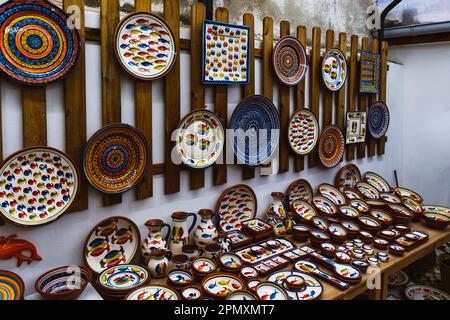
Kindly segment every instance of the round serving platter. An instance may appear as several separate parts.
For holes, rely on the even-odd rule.
[[[116,194],[125,192],[135,187],[145,175],[149,160],[150,151],[150,147],[144,135],[132,126],[125,124],[113,124],[104,127],[94,134],[88,142],[84,152],[83,164],[85,175],[92,186],[103,193]]]
[[[346,188],[351,188],[355,187],[356,184],[361,181],[361,173],[359,169],[356,165],[352,164],[350,164],[341,168],[336,176],[335,180],[335,184],[340,191],[342,191]]]
[[[109,290],[114,291],[118,291],[131,290],[145,284],[150,280],[150,276],[148,272],[145,268],[137,265],[119,265],[105,270],[99,275],[98,280],[99,284],[103,287]]]
[[[275,46],[273,53],[273,64],[275,73],[280,81],[285,84],[291,86],[295,86],[304,79],[307,69],[307,57],[305,48],[295,37],[287,36],[281,39]]]
[[[289,203],[291,207],[295,201],[300,200],[305,201],[310,203],[312,200],[313,196],[313,192],[312,188],[310,184],[307,180],[301,179],[299,179],[290,184],[287,190],[287,194],[289,198]]]
[[[288,132],[288,137],[290,145],[293,151],[297,154],[302,155],[306,155],[312,152],[316,146],[319,140],[320,135],[320,131],[319,124],[316,118],[312,112],[307,109],[301,109],[294,113],[290,121]]]
[[[1,201],[0,212],[6,220],[21,226],[39,226],[53,222],[64,214],[74,202],[79,190],[79,177],[76,167],[70,158],[62,152],[56,149],[48,147],[34,147],[18,151],[4,160],[0,172],[0,197]]]
[[[450,296],[446,293],[438,289],[423,285],[411,285],[407,287],[406,287],[404,292],[406,297],[410,300],[450,300]]]
[[[0,301],[23,300],[24,292],[25,288],[24,283],[20,276],[10,271],[0,270]]]
[[[238,162],[250,166],[258,166],[267,162],[275,152],[279,143],[280,120],[278,112],[273,102],[261,95],[255,95],[247,97],[241,101],[235,109],[230,120],[229,128],[233,130],[233,149],[236,155]]]
[[[389,127],[390,117],[388,108],[384,102],[378,101],[370,107],[368,117],[368,121],[369,131],[372,137],[376,139],[383,137],[386,133]]]
[[[122,67],[130,74],[135,77],[142,80],[151,80],[158,79],[166,75],[175,63],[177,54],[176,47],[173,34],[170,28],[162,18],[152,13],[140,12],[135,12],[123,18],[117,27],[115,37],[115,52],[117,59]]]
[[[325,167],[330,168],[336,167],[342,159],[345,151],[345,141],[344,136],[341,130],[336,126],[331,125],[327,127],[322,133],[319,143],[319,156],[322,163]]]
[[[283,270],[272,273],[266,280],[279,285],[284,289],[289,296],[289,300],[316,300],[320,298],[323,292],[323,287],[321,283],[314,277],[307,274],[292,270]],[[285,281],[289,276],[298,276],[302,277],[305,281],[306,285],[304,289],[299,291],[292,291],[287,288]]]
[[[325,197],[331,200],[335,205],[340,206],[345,204],[346,202],[345,196],[338,190],[333,186],[325,183],[320,185],[318,189],[320,194]]]
[[[70,17],[63,10],[47,1],[19,0],[21,1],[8,1],[0,6],[0,35],[2,42],[0,49],[0,70],[13,79],[27,85],[45,85],[60,79],[67,75],[76,64],[80,53],[81,40],[78,30],[69,26]]]
[[[325,85],[329,90],[333,91],[337,91],[341,89],[345,83],[347,76],[347,64],[345,56],[340,50],[335,48],[332,48],[326,52],[323,60],[322,69],[322,75]]]
[[[373,172],[366,172],[364,176],[364,180],[369,184],[376,188],[379,192],[384,193],[388,193],[392,191],[392,189],[389,184],[384,178],[377,174]]]
[[[130,293],[126,298],[126,300],[137,300],[141,301],[142,300],[156,301],[177,300],[181,300],[177,292],[165,286],[153,285],[148,286],[142,287]]]
[[[218,116],[213,112],[206,110],[196,110],[189,114],[181,121],[177,131],[176,150],[180,158],[184,164],[194,169],[204,169],[214,164],[222,153],[225,140],[225,130]]]

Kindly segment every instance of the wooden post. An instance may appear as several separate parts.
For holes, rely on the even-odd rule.
[[[375,156],[376,147],[377,141],[377,139],[373,139],[370,135],[370,132],[369,135],[369,141],[368,156],[371,157]],[[376,54],[378,53],[378,40],[376,39],[374,39],[372,43],[372,52]],[[378,94],[371,94],[369,100],[369,107],[371,106],[378,100],[377,95]]]
[[[316,117],[319,122],[320,120],[320,92],[321,70],[321,51],[320,53],[321,45],[321,29],[318,27],[314,27],[312,31],[312,45],[311,64],[310,77],[311,81],[310,90],[311,110]],[[309,167],[311,168],[317,166],[318,162],[318,155],[315,148],[309,156]]]
[[[323,130],[328,126],[332,124],[333,123],[332,119],[333,111],[333,102],[334,92],[331,91],[327,89],[325,89],[323,97],[324,98],[323,103],[324,112],[323,121],[323,127],[322,125]],[[332,30],[327,30],[326,35],[326,47],[327,51],[332,48],[334,47],[334,31]]]
[[[338,95],[337,100],[337,112],[336,116],[337,120],[336,124],[342,131],[345,135],[346,129],[345,125],[346,123],[345,105],[346,95],[346,86],[344,85],[340,90],[337,95]],[[339,36],[339,48],[346,57],[347,49],[347,37],[346,33],[340,33]]]
[[[280,129],[279,159],[279,173],[284,173],[289,171],[289,156],[290,152],[287,138],[288,134],[290,111],[290,87],[280,82],[279,83],[280,100],[279,101]],[[280,26],[280,38],[290,35],[290,23],[287,21],[281,21]]]
[[[382,43],[381,62],[380,85],[380,100],[386,103],[387,103],[387,84],[388,62],[388,44],[385,40]],[[384,155],[385,153],[385,145],[387,140],[386,137],[382,137],[379,141],[377,145],[377,149],[378,155]]]
[[[358,62],[357,58],[358,52],[358,44],[359,40],[358,36],[354,35],[351,38],[351,49],[349,69],[350,69],[349,76],[349,81],[348,104],[348,111],[350,112],[356,110],[356,99],[358,91],[357,74]],[[352,161],[355,157],[355,144],[351,144],[346,147],[347,148],[346,157],[347,161]]]

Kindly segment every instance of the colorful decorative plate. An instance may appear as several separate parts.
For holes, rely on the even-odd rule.
[[[365,142],[366,138],[367,112],[347,112],[346,133],[346,143],[349,144],[361,143]]]
[[[192,267],[196,272],[203,273],[209,273],[214,271],[218,268],[214,260],[204,257],[199,257],[193,261]]]
[[[121,65],[128,73],[137,78],[143,80],[152,80],[160,78],[166,75],[170,70],[176,61],[177,56],[177,52],[173,34],[170,28],[162,18],[152,13],[140,12],[135,12],[123,18],[117,27],[115,37],[115,53],[118,60]]]
[[[313,199],[313,205],[320,211],[328,215],[334,215],[336,214],[338,210],[335,204],[329,199],[325,197],[321,196],[315,196]]]
[[[0,270],[0,300],[23,300],[24,292],[25,288],[24,283],[20,276],[16,274],[9,271]]]
[[[89,234],[84,245],[83,254],[84,260],[87,266],[95,273],[100,273],[107,269],[115,266],[127,264],[131,262],[139,251],[140,245],[140,233],[138,228],[134,222],[125,217],[112,217],[102,221],[93,228]]]
[[[152,285],[148,286],[142,287],[130,293],[126,298],[126,300],[136,300],[143,301],[141,300],[157,301],[180,300],[180,298],[177,292],[167,287],[156,285]]]
[[[313,217],[317,216],[317,213],[313,206],[306,202],[304,201],[298,200],[293,203],[292,208],[296,215],[305,220],[310,221]]]
[[[229,296],[228,295],[235,291],[245,289],[245,284],[242,279],[232,274],[224,273],[216,273],[216,274],[209,276],[203,280],[201,286],[203,291],[208,295],[214,298],[225,299]]]
[[[273,53],[273,62],[275,73],[280,81],[285,84],[290,86],[294,86],[300,83],[305,77],[307,69],[307,57],[305,48],[295,37],[287,36],[281,39],[275,46]]]
[[[58,7],[46,1],[20,0],[22,1],[9,1],[0,6],[0,36],[3,40],[0,49],[0,69],[11,78],[27,85],[45,85],[60,79],[68,74],[76,64],[80,53],[80,36],[78,30],[69,26],[70,17]]]
[[[225,140],[225,130],[218,116],[213,112],[205,110],[198,110],[191,113],[182,120],[177,130],[176,150],[183,163],[192,168],[197,169],[204,169],[214,164],[222,153]]]
[[[369,184],[364,182],[360,182],[355,186],[356,190],[362,194],[365,198],[375,200],[380,199],[380,194],[378,190],[376,188]]]
[[[384,136],[389,128],[390,118],[389,112],[388,108],[385,103],[379,101],[370,107],[368,117],[369,131],[373,138],[378,139]]]
[[[402,204],[402,200],[398,197],[392,193],[380,193],[380,199],[386,202],[386,203],[397,204]]]
[[[88,142],[84,153],[83,162],[84,171],[88,180],[93,187],[102,192],[110,194],[116,194],[125,192],[136,186],[145,175],[148,165],[150,150],[149,144],[143,134],[136,129],[126,124],[113,124],[100,129]]]
[[[344,205],[346,202],[345,196],[338,190],[333,186],[325,183],[320,185],[318,189],[320,194],[325,197],[331,200],[332,202],[338,206]]]
[[[293,151],[297,154],[302,155],[306,155],[312,152],[316,146],[318,142],[320,134],[319,124],[316,118],[312,112],[307,109],[301,109],[294,114],[291,119],[288,131],[288,137],[290,145]]]
[[[4,161],[0,170],[0,212],[6,220],[21,226],[38,226],[50,223],[61,217],[70,207],[76,199],[79,188],[79,177],[76,167],[69,157],[59,150],[48,147],[36,147],[19,151],[10,156]]]
[[[390,224],[394,221],[393,220],[392,216],[388,213],[384,211],[376,209],[374,209],[370,211],[370,215],[377,220],[383,224],[383,225]]]
[[[262,282],[258,285],[256,289],[256,293],[260,300],[265,301],[272,301],[289,300],[289,297],[286,291],[280,286],[270,281],[266,281],[268,282]]]
[[[255,95],[247,97],[241,101],[235,109],[231,117],[229,128],[233,130],[232,138],[233,144],[233,148],[239,163],[251,166],[257,166],[266,163],[272,156],[275,152],[279,143],[280,121],[278,112],[273,102],[261,95]]]
[[[340,169],[337,175],[336,174],[335,183],[336,187],[341,191],[342,191],[346,188],[353,188],[360,180],[361,182],[361,173],[359,169],[356,165],[352,164],[348,164]]]
[[[423,285],[412,285],[405,288],[405,296],[410,300],[450,300],[450,296],[446,293],[438,289]]]
[[[363,200],[358,199],[354,199],[350,201],[350,206],[354,207],[355,208],[361,213],[365,213],[369,212],[370,208]]]
[[[319,156],[322,163],[325,167],[330,168],[336,167],[341,161],[343,157],[345,150],[345,143],[344,136],[341,130],[336,126],[328,126],[322,133],[319,143]]]
[[[291,207],[295,201],[300,200],[311,203],[313,196],[313,191],[311,186],[308,181],[307,181],[303,179],[299,179],[290,184],[289,188],[288,186],[287,194],[289,198],[289,203]]]
[[[373,172],[366,172],[364,176],[364,180],[369,184],[376,188],[379,192],[387,193],[392,191],[392,189],[389,184],[384,178],[377,174]]]
[[[267,281],[272,282],[282,287],[286,292],[289,296],[289,300],[315,300],[319,299],[323,292],[323,287],[321,283],[315,278],[311,275],[292,270],[283,270],[274,273],[270,275],[267,279]],[[306,285],[304,289],[300,291],[290,291],[285,283],[286,279],[290,276],[298,276],[302,277],[306,281]]]
[[[405,197],[411,198],[420,204],[424,203],[423,202],[423,198],[420,195],[415,192],[411,190],[406,188],[399,187],[394,189],[395,194],[402,198]]]
[[[441,214],[446,216],[450,218],[450,208],[445,208],[447,207],[428,205],[424,205],[423,208],[424,212],[432,212]]]
[[[243,221],[254,219],[257,211],[257,199],[255,194],[251,187],[246,185],[237,185],[226,190],[220,197],[216,206],[216,210],[220,218],[220,226],[223,231],[228,232],[234,230],[241,230]]]
[[[122,291],[131,290],[142,285],[147,283],[150,279],[150,275],[146,269],[140,266],[136,265],[118,265],[103,271],[99,276],[98,280],[100,285],[110,290],[115,291]]]
[[[359,199],[363,200],[363,196],[357,191],[352,188],[345,188],[343,191],[344,194],[348,200]]]
[[[242,300],[240,301],[247,300],[251,301],[255,300],[258,300],[256,296],[252,293],[248,291],[244,290],[238,290],[240,291],[235,291],[228,296],[227,299],[228,300]]]
[[[350,206],[341,206],[339,209],[340,213],[344,216],[351,219],[355,219],[359,217],[360,216],[360,212],[355,208]]]
[[[335,48],[331,48],[331,49],[327,51],[324,57],[322,67],[322,74],[325,86],[332,91],[337,91],[341,89],[345,83],[347,76],[347,64],[345,56],[340,50]]]

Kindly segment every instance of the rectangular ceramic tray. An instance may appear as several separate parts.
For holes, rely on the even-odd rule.
[[[232,230],[234,231],[230,231],[227,235],[231,242],[231,249],[234,250],[250,245],[253,241],[252,237],[245,233],[241,231],[237,230]]]
[[[420,239],[416,241],[409,239],[405,236],[403,235],[397,238],[394,242],[399,245],[403,246],[407,251],[410,251],[414,249],[428,241],[429,237],[430,236],[426,234],[419,231],[411,231],[410,233],[414,234],[420,237]]]
[[[293,243],[288,240],[279,238],[275,238],[271,240],[275,240],[281,243],[281,247],[277,249],[271,249],[267,244],[268,240],[263,241],[255,244],[250,245],[241,249],[234,251],[242,260],[245,264],[250,265],[255,265],[266,260],[273,258],[285,252],[295,249],[297,247]],[[251,248],[257,246],[261,246],[265,248],[265,252],[258,254],[254,253]]]
[[[273,227],[265,222],[259,219],[253,219],[242,222],[242,231],[243,231],[248,234],[253,236],[256,237],[267,234],[271,232],[273,232]]]
[[[253,267],[258,271],[259,275],[263,277],[269,274],[279,270],[283,269],[292,262],[288,259],[284,257],[280,256],[276,256],[274,257],[266,260],[262,262],[257,264]]]

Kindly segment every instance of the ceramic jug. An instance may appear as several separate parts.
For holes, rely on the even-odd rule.
[[[221,248],[221,252],[223,253],[230,252],[232,248],[232,244],[231,240],[224,231],[220,231],[218,235],[218,244]]]
[[[148,229],[148,236],[144,239],[141,250],[144,261],[147,262],[150,257],[152,250],[159,249],[168,250],[168,240],[170,235],[171,227],[159,219],[151,219],[146,222],[145,225]],[[167,228],[166,234],[163,238],[162,231],[163,228]]]
[[[171,217],[173,222],[169,248],[173,255],[182,254],[182,247],[187,244],[190,244],[190,240],[189,236],[197,222],[197,216],[195,213],[179,212],[174,212]],[[190,216],[193,218],[192,222],[190,226],[188,224],[188,219]]]
[[[218,237],[218,232],[216,227],[213,222],[213,216],[215,215],[213,211],[206,209],[201,209],[198,214],[200,217],[200,222],[198,225],[194,234],[194,238],[196,243],[199,247],[203,248],[207,245],[213,243],[217,243]]]
[[[285,196],[283,193],[277,192],[275,192],[271,194],[273,199],[272,203],[269,206],[266,212],[267,216],[273,216],[278,220],[284,220],[286,217],[286,211],[284,207],[283,200]]]
[[[157,278],[162,278],[166,276],[168,271],[169,261],[167,257],[167,250],[157,249],[153,250],[151,254],[147,265],[149,270],[152,277]]]

